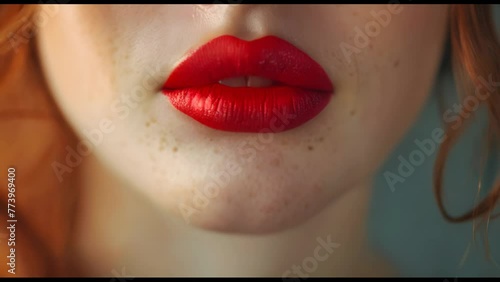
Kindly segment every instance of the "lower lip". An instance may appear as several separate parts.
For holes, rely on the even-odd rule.
[[[231,87],[219,84],[215,84],[207,86],[182,89],[164,90],[164,94],[168,96],[174,107],[201,123],[211,128],[224,131],[257,133],[262,132],[280,132],[292,129],[302,125],[316,116],[326,107],[332,95],[329,93],[288,86],[256,87]]]

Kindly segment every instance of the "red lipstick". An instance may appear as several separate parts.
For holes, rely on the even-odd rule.
[[[175,108],[206,126],[219,130],[237,132],[280,132],[300,126],[318,115],[328,103],[333,93],[333,85],[322,67],[305,53],[286,41],[274,36],[267,36],[251,41],[246,41],[226,35],[214,39],[188,54],[171,74],[165,83],[162,90]]]

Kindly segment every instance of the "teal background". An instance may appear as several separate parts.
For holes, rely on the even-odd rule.
[[[438,210],[432,187],[432,174],[437,149],[431,156],[426,156],[423,164],[415,168],[415,172],[406,178],[404,183],[397,183],[393,192],[382,173],[389,171],[396,173],[400,163],[398,156],[402,156],[406,159],[415,150],[419,150],[413,140],[431,138],[431,132],[436,128],[444,128],[441,111],[438,106],[438,96],[444,95],[447,100],[445,110],[451,108],[449,103],[458,103],[456,90],[451,72],[445,62],[435,87],[417,121],[402,141],[396,148],[380,170],[375,180],[374,194],[370,216],[369,228],[372,245],[389,259],[404,276],[444,276],[453,277],[476,276],[489,276],[500,277],[500,218],[489,223],[489,235],[492,260],[488,261],[483,241],[484,229],[476,233],[476,245],[472,241],[472,222],[456,224],[445,221]],[[484,108],[476,111],[478,116],[471,118],[472,124],[455,147],[449,159],[446,171],[445,198],[446,207],[454,215],[462,214],[470,209],[474,203],[477,191],[478,175],[480,160],[479,156],[482,146],[482,133],[485,127]],[[483,179],[484,183],[483,189],[488,190],[495,177],[498,167],[496,160],[491,152],[492,159],[487,163],[487,170]],[[499,5],[494,5],[494,15],[500,30],[500,13]],[[470,254],[461,266],[461,261],[470,243]]]

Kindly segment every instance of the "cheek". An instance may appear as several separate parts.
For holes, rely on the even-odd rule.
[[[337,5],[320,8],[309,6],[303,10],[315,9],[315,17],[310,20],[314,23],[316,32],[312,32],[310,27],[293,26],[293,30],[299,30],[307,42],[315,42],[309,49],[322,50],[317,55],[327,68],[336,85],[337,93],[335,100],[330,107],[332,120],[340,120],[346,125],[334,124],[335,131],[340,130],[349,141],[345,147],[364,153],[360,157],[370,161],[369,167],[375,167],[401,137],[415,119],[430,91],[441,60],[447,25],[447,5]],[[294,17],[305,16],[296,10]],[[322,35],[328,33],[333,34],[329,38]],[[357,145],[358,149],[351,148],[351,144]]]
[[[115,104],[147,101],[159,88],[166,76],[166,71],[163,67],[173,63],[173,56],[163,50],[174,50],[178,47],[175,40],[163,40],[173,22],[184,27],[191,18],[193,8],[185,7],[146,6],[136,9],[135,5],[129,6],[85,5],[71,5],[58,8],[58,12],[39,30],[38,43],[43,59],[47,58],[43,64],[51,88],[58,102],[68,118],[79,127],[99,127],[99,121],[109,116]],[[164,18],[171,22],[159,24]],[[160,57],[152,59],[150,53]],[[144,94],[149,96],[143,99]]]
[[[385,157],[414,121],[430,92],[441,61],[443,48],[446,37],[447,6],[419,6],[401,5],[398,14],[392,14],[391,19],[386,22],[385,26],[379,25],[379,32],[370,37],[367,32],[371,22],[375,21],[374,14],[380,14],[388,9],[378,7],[376,10],[365,11],[362,15],[367,19],[364,24],[358,26],[367,36],[368,42],[365,48],[360,48],[361,52],[352,56],[357,69],[357,89],[353,94],[353,104],[358,106],[353,110],[360,125],[358,137],[363,139],[370,135],[370,141],[379,143],[367,145],[367,153],[377,155],[376,159],[381,159]]]
[[[80,13],[78,6],[58,7],[58,13],[52,18],[38,31],[37,42],[42,61],[42,66],[49,85],[61,109],[72,124],[79,129],[98,128],[101,120],[106,117],[110,106],[116,97],[113,86],[110,82],[113,75],[113,61],[112,57],[113,47],[108,40],[101,39],[101,43],[97,45],[86,35],[93,33],[100,37],[100,31],[85,23],[87,18]]]

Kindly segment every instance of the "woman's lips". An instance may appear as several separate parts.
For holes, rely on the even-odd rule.
[[[286,41],[274,36],[268,36],[251,41],[245,41],[232,36],[220,36],[190,53],[176,68],[165,83],[162,91],[168,97],[175,108],[201,123],[214,129],[237,132],[280,132],[300,126],[318,115],[328,103],[333,93],[333,85],[322,67],[305,53]]]

